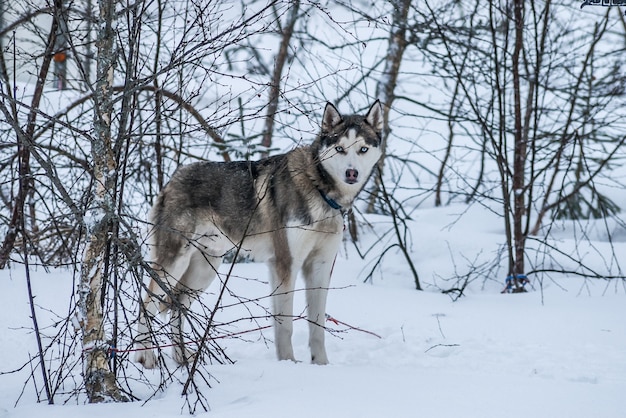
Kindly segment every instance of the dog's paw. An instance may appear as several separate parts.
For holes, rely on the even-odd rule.
[[[313,354],[311,359],[311,363],[317,365],[325,365],[329,364],[329,361],[325,353],[322,354],[314,355]]]
[[[154,351],[155,350],[141,349],[136,352],[134,357],[134,361],[141,364],[144,368],[148,369],[152,369],[156,367],[157,363],[157,357]]]

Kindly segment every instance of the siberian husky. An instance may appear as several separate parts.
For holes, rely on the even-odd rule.
[[[169,182],[160,193],[152,209],[150,238],[151,262],[159,279],[151,280],[140,311],[136,360],[146,368],[156,367],[158,357],[151,348],[150,321],[156,314],[171,311],[170,324],[176,362],[183,364],[194,354],[183,348],[182,335],[184,316],[181,311],[189,308],[194,299],[210,285],[225,254],[238,246],[251,253],[256,261],[266,261],[269,266],[276,352],[279,360],[295,360],[291,340],[293,328],[293,290],[299,270],[305,280],[311,361],[315,364],[328,364],[324,340],[325,308],[332,267],[342,239],[343,213],[350,208],[357,195],[361,191],[381,156],[382,106],[377,100],[365,115],[341,115],[332,104],[326,103],[320,133],[311,145],[298,147],[286,153],[255,161],[219,162],[201,162],[179,167]]]

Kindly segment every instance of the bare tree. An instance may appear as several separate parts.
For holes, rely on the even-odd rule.
[[[35,131],[39,108],[52,59],[52,53],[56,40],[57,30],[59,26],[59,15],[61,7],[61,2],[57,1],[54,6],[55,14],[51,24],[46,45],[46,50],[42,64],[40,68],[27,120],[26,129],[22,131],[18,121],[18,111],[13,93],[10,89],[9,84],[5,84],[5,93],[12,108],[12,113],[2,104],[2,109],[6,120],[10,122],[17,135],[17,154],[20,161],[18,174],[19,182],[19,188],[12,207],[12,212],[8,231],[0,248],[0,268],[4,268],[8,261],[21,225],[23,224],[24,208],[27,198],[33,187],[30,164],[32,140]],[[3,66],[5,83],[9,81],[5,63]],[[31,219],[31,223],[35,223],[35,219]]]
[[[87,242],[81,269],[79,291],[79,316],[81,320],[82,340],[84,355],[85,385],[89,401],[93,403],[109,401],[122,401],[127,399],[120,391],[113,372],[109,366],[110,345],[105,335],[103,315],[102,291],[110,276],[108,249],[111,244],[110,235],[115,223],[116,191],[116,172],[118,168],[115,161],[112,138],[113,96],[113,78],[117,59],[114,44],[116,33],[114,28],[117,2],[113,0],[99,0],[98,38],[96,42],[97,48],[97,75],[94,100],[94,136],[91,141],[91,153],[93,164],[93,193],[90,205],[87,209],[89,222],[86,226]]]
[[[527,240],[530,234],[537,234],[548,213],[558,216],[559,207],[572,201],[589,187],[589,192],[604,209],[591,211],[610,217],[612,205],[594,186],[607,163],[621,157],[618,148],[623,138],[614,134],[615,113],[607,111],[607,93],[615,99],[621,95],[624,78],[613,72],[600,71],[598,66],[593,64],[596,45],[614,35],[607,28],[610,22],[608,12],[591,31],[584,28],[571,9],[569,18],[562,14],[567,10],[551,2],[527,2],[509,1],[490,4],[488,9],[476,9],[470,4],[462,6],[474,11],[464,16],[470,20],[463,24],[431,9],[430,15],[437,26],[424,51],[432,60],[434,71],[445,80],[452,80],[454,88],[449,94],[448,110],[434,108],[441,114],[455,114],[456,136],[461,135],[477,144],[476,150],[483,155],[478,175],[473,166],[461,176],[480,179],[472,189],[472,197],[478,199],[493,199],[501,204],[508,257],[507,270],[512,291],[521,291],[529,273]],[[618,64],[618,49],[614,48],[600,58],[608,69]],[[572,164],[572,150],[580,150],[582,172]],[[485,171],[485,165],[496,168],[497,176],[493,182]],[[571,44],[575,39],[580,43],[575,50],[577,58],[573,58]],[[592,161],[590,154],[604,155]],[[450,151],[448,143],[445,160]]]
[[[395,97],[395,91],[397,84],[404,52],[407,46],[407,37],[409,13],[411,6],[411,0],[402,0],[400,1],[391,1],[392,9],[392,19],[388,41],[387,54],[384,60],[384,68],[376,86],[376,96],[380,99],[384,109],[383,116],[384,125],[382,137],[383,151],[383,156],[377,166],[379,172],[383,174],[387,143],[389,139],[390,127],[389,116]],[[376,203],[381,185],[382,176],[374,176],[374,182],[373,189],[369,199],[368,208],[368,212],[374,212]],[[353,238],[357,234],[353,232]]]
[[[512,275],[515,288],[518,292],[523,289],[521,281],[525,275],[525,264],[524,260],[525,250],[525,235],[523,225],[526,209],[526,196],[525,192],[526,184],[526,167],[528,136],[524,134],[528,132],[528,122],[524,130],[524,121],[522,117],[522,95],[520,82],[521,72],[521,57],[524,41],[524,0],[515,0],[513,4],[514,43],[511,61],[512,68],[513,88],[514,134],[514,155],[512,179],[513,201],[513,235],[514,255],[510,256],[509,275]],[[530,116],[533,102],[534,89],[531,85],[528,92],[527,112]]]
[[[270,87],[267,111],[265,119],[265,124],[261,145],[266,151],[271,147],[274,128],[275,119],[278,108],[281,90],[281,82],[285,65],[287,62],[289,54],[289,48],[300,9],[300,0],[294,0],[290,7],[289,13],[284,24],[280,26],[280,21],[277,17],[276,21],[281,31],[281,39],[278,51],[275,58],[275,62]],[[269,152],[265,151],[261,154],[267,156]]]

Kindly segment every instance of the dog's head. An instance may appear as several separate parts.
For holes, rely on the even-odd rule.
[[[324,112],[318,146],[318,155],[323,168],[338,184],[362,188],[369,177],[375,165],[381,157],[382,153],[381,143],[382,139],[383,119],[382,106],[377,99],[365,116],[357,115],[342,116],[331,103],[327,103]]]

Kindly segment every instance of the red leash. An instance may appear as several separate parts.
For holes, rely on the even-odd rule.
[[[358,331],[369,334],[376,337],[380,339],[382,339],[383,338],[379,335],[371,331],[366,330],[358,327],[355,327],[344,322],[338,320],[334,318],[328,314],[326,314],[326,320],[331,322],[337,325],[341,325],[347,327],[348,329]]]
[[[171,344],[159,345],[148,347],[143,347],[123,349],[119,349],[113,346],[108,347],[109,353],[113,356],[119,353],[126,353],[149,350],[156,349],[162,349],[172,347],[179,345],[180,344],[172,343]],[[381,336],[371,331],[356,327],[336,319],[328,314],[326,314],[324,319],[338,326],[343,326],[349,329],[365,333],[381,339]],[[272,325],[266,325],[268,326],[259,327],[252,329],[241,331],[213,337],[210,339],[215,340],[229,338],[253,332],[267,329],[272,327]],[[184,345],[198,343],[199,341],[192,340],[184,342]],[[87,352],[93,349],[89,348],[82,351]]]

